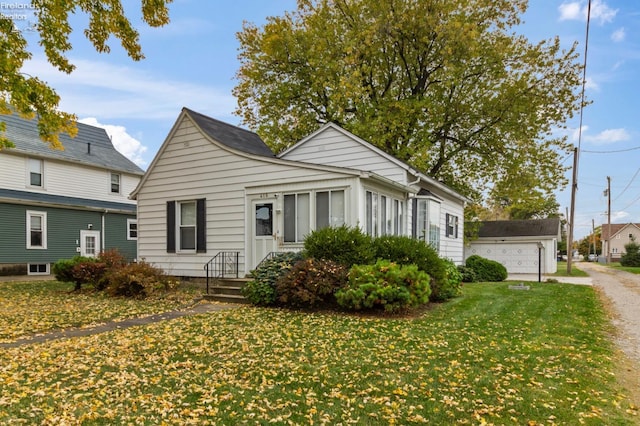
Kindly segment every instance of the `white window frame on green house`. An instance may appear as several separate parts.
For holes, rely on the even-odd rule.
[[[39,188],[44,189],[44,162],[42,159],[34,158],[27,158],[27,186],[33,188]],[[37,179],[36,183],[34,183],[34,179]]]
[[[48,263],[30,263],[28,264],[27,265],[27,274],[30,275],[50,275],[50,264]],[[37,269],[35,270],[32,269]]]
[[[47,249],[47,212],[27,210],[26,213],[26,248],[40,250]],[[40,245],[33,244],[33,232],[40,232]],[[37,225],[33,219],[33,218],[39,218],[39,229],[33,227]]]
[[[137,219],[127,219],[127,240],[137,240],[138,229],[137,228]]]

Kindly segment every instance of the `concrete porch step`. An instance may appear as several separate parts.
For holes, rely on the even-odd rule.
[[[250,279],[246,278],[220,278],[212,280],[209,284],[208,293],[203,296],[206,300],[210,300],[228,303],[249,303],[242,295],[242,289],[244,286]]]

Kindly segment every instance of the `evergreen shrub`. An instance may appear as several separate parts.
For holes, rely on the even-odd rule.
[[[304,253],[306,258],[313,258],[321,260],[328,260],[343,264],[348,267],[357,264],[369,264],[375,262],[375,254],[372,245],[372,238],[366,234],[358,227],[348,227],[344,225],[339,227],[327,227],[314,231],[306,237],[304,244]]]
[[[246,283],[242,291],[243,296],[253,304],[265,306],[274,304],[277,298],[275,285],[278,279],[290,271],[294,263],[302,259],[303,255],[301,253],[287,252],[274,254],[274,256],[262,262],[255,270],[251,271],[250,276],[254,279]]]
[[[508,276],[506,268],[499,262],[484,258],[478,255],[473,255],[466,259],[466,266],[473,269],[476,275],[478,281],[485,282],[497,282],[504,281]]]
[[[357,310],[382,308],[387,312],[397,312],[408,308],[415,307],[428,303],[430,292],[430,277],[426,272],[419,270],[416,265],[407,265],[401,266],[387,260],[378,260],[374,265],[354,265],[349,272],[349,280],[347,286],[336,291],[335,295],[338,304],[346,309]]]

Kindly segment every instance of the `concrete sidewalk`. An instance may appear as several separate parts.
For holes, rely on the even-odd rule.
[[[583,285],[593,285],[592,278],[590,277],[572,277],[549,275],[542,275],[541,280],[542,283],[547,282],[547,279],[554,280],[561,283],[567,283]],[[507,280],[507,281],[526,282],[538,282],[538,274],[509,274]]]

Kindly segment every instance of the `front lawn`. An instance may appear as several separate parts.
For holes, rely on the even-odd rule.
[[[0,342],[12,341],[19,337],[23,337],[56,329],[86,326],[111,320],[129,318],[171,310],[190,302],[200,293],[195,288],[183,286],[176,291],[169,292],[160,298],[141,300],[109,297],[105,294],[86,290],[72,294],[73,284],[54,281],[34,281],[32,282],[0,282]]]
[[[606,317],[592,287],[530,282],[531,290],[509,290],[509,283],[464,285],[463,296],[432,308],[414,318],[378,318],[322,312],[306,313],[246,306],[80,338],[10,349],[0,352],[0,422],[48,424],[372,424],[544,424],[637,425],[637,411],[613,379],[613,354]]]
[[[588,277],[589,275],[585,272],[576,267],[576,261],[572,262],[572,269],[571,274],[568,273],[567,268],[567,261],[557,261],[557,272],[553,275],[557,276],[561,276],[565,277],[569,276],[574,277]]]
[[[640,267],[629,267],[621,266],[620,262],[611,262],[611,263],[606,266],[608,266],[614,269],[615,269],[632,273],[636,274],[640,274]]]

